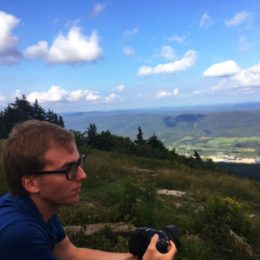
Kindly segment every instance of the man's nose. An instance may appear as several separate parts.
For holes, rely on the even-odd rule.
[[[80,166],[78,166],[78,168],[77,179],[82,180],[87,178],[87,175],[84,169]]]

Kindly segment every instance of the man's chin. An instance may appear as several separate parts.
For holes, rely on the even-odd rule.
[[[74,198],[67,201],[63,203],[63,206],[66,206],[73,205],[79,202],[80,197],[78,196],[76,197],[74,197]]]

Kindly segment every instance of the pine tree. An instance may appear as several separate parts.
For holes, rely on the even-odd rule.
[[[47,119],[46,118],[46,114],[44,109],[38,104],[38,100],[36,99],[33,105],[33,109],[34,119],[43,120]]]
[[[91,147],[96,147],[97,143],[97,129],[95,124],[91,123],[90,123],[89,127],[88,127],[86,132],[87,138],[87,145]]]
[[[135,143],[138,145],[142,145],[146,142],[145,141],[143,137],[143,133],[141,128],[139,125],[138,130],[138,134],[137,132]]]
[[[147,144],[151,145],[152,148],[156,148],[165,149],[163,142],[160,140],[159,141],[158,137],[154,134],[148,139]]]
[[[32,119],[36,119],[40,120],[47,121],[57,124],[64,127],[64,123],[62,117],[57,115],[57,114],[50,110],[46,113],[44,109],[39,105],[37,99],[32,106],[23,94],[21,98],[16,98],[14,103],[9,104],[4,110],[0,112],[0,138],[6,138],[14,125],[17,123]]]

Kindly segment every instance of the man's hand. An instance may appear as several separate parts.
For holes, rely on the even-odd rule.
[[[172,260],[177,251],[175,244],[170,240],[169,245],[168,252],[164,254],[159,252],[156,247],[157,242],[159,238],[158,234],[155,234],[151,239],[151,241],[142,259],[145,260]]]

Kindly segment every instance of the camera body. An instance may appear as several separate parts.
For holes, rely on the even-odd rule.
[[[172,226],[167,226],[162,228],[159,230],[153,229],[155,228],[144,227],[135,229],[129,241],[129,252],[136,256],[138,256],[139,260],[141,260],[149,244],[151,239],[154,234],[158,234],[159,238],[159,239],[156,245],[158,251],[162,253],[167,253],[168,249],[169,241],[171,240],[174,242],[177,249],[180,247],[180,243],[179,236],[180,232],[178,228],[174,225],[170,225]]]

